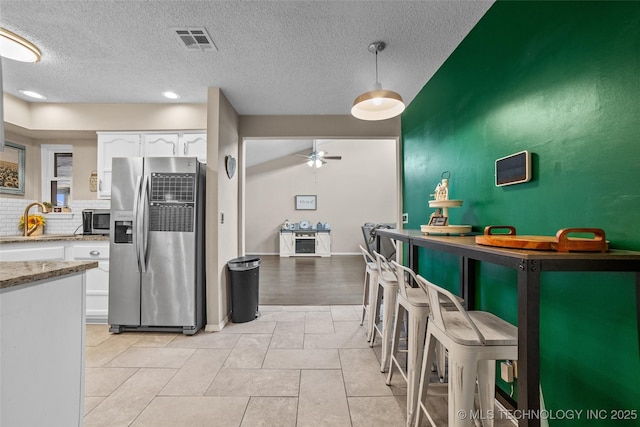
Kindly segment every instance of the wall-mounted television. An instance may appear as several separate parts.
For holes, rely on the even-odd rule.
[[[500,158],[495,161],[495,180],[496,186],[504,186],[527,182],[531,180],[531,156],[529,152],[525,150],[505,157]]]

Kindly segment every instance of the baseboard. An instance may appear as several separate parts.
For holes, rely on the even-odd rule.
[[[227,314],[220,324],[206,324],[204,328],[205,332],[220,332],[229,322],[229,317]]]
[[[262,255],[265,256],[279,256],[279,252],[269,253],[271,252],[250,252],[247,254],[258,256]],[[360,252],[333,252],[332,251],[331,256],[353,255],[360,255],[361,257],[362,253]],[[296,255],[296,254],[291,255],[291,257],[297,256]]]
[[[108,314],[103,311],[96,310],[94,311],[90,311],[86,313],[86,316],[85,323],[90,324],[107,324],[108,322]]]

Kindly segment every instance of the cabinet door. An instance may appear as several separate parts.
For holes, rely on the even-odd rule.
[[[91,269],[86,271],[86,317],[87,323],[107,323],[108,319],[108,301],[109,279],[109,261],[99,261],[98,268]]]
[[[181,141],[181,145],[180,156],[187,157],[197,157],[199,161],[206,163],[207,153],[207,137],[206,133],[183,133]]]
[[[71,258],[74,260],[98,260],[98,268],[91,269],[86,271],[86,317],[87,323],[98,323],[103,324],[108,322],[108,301],[109,279],[109,242],[90,242],[76,243],[71,246]]]
[[[167,157],[180,156],[179,149],[179,134],[143,134],[143,155],[147,157]]]
[[[316,238],[316,255],[325,256],[330,256],[331,252],[331,238],[330,233],[317,233]]]
[[[289,257],[295,253],[294,242],[294,237],[293,233],[289,232],[281,232],[279,242],[279,253],[280,257]]]
[[[115,157],[138,157],[140,154],[140,138],[139,134],[117,134],[99,133],[98,138],[98,198],[105,199],[109,199],[111,193],[112,159]]]

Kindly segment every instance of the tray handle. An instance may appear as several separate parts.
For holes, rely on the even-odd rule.
[[[507,229],[509,233],[499,233],[497,234],[504,235],[516,235],[516,231],[515,227],[506,225],[497,225],[493,226],[486,226],[484,230],[484,235],[494,235],[493,230],[498,230]]]
[[[556,238],[558,243],[558,252],[581,251],[595,251],[606,252],[608,248],[608,245],[605,238],[605,234],[604,230],[597,228],[568,228],[564,229],[560,229],[556,234]],[[594,235],[593,239],[583,238],[571,238],[567,236],[571,233],[589,233]]]

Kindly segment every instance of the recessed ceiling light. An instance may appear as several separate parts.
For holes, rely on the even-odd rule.
[[[172,91],[166,91],[162,92],[162,94],[163,96],[169,99],[177,99],[181,97],[176,93]]]
[[[29,90],[22,90],[22,89],[18,91],[28,97],[36,99],[43,100],[47,99],[46,97],[36,92]]]
[[[41,56],[40,50],[32,43],[20,36],[10,31],[0,27],[0,56],[10,59],[23,62],[37,62],[40,60]]]

